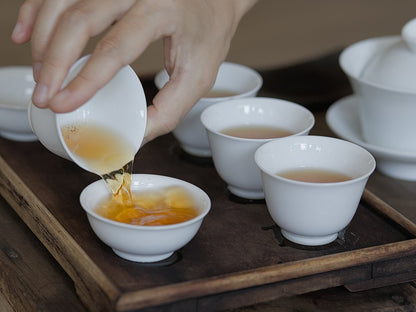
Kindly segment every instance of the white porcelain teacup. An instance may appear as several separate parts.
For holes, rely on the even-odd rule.
[[[67,146],[62,135],[62,128],[69,125],[90,124],[99,125],[109,130],[129,144],[136,153],[141,145],[145,132],[147,112],[145,95],[140,80],[130,66],[126,66],[119,71],[112,80],[102,88],[86,103],[74,111],[67,113],[57,114],[48,109],[41,109],[30,103],[28,111],[30,125],[41,143],[49,150],[59,156],[73,161],[85,170],[95,172],[88,166],[86,162],[72,153]],[[63,85],[65,85],[80,71],[87,61],[88,55],[79,60],[72,66],[66,79]]]
[[[207,107],[215,103],[226,100],[240,98],[255,97],[262,86],[263,80],[260,74],[256,71],[246,66],[228,62],[224,62],[220,66],[215,83],[211,91],[215,91],[216,95],[212,93],[198,101],[173,131],[173,135],[178,141],[182,149],[189,154],[198,157],[209,157],[212,155],[205,130],[200,120],[201,112]],[[160,90],[170,78],[165,70],[163,70],[155,76],[155,84]]]
[[[255,161],[261,170],[267,208],[272,218],[281,229],[282,235],[289,240],[298,244],[314,246],[328,244],[336,239],[339,232],[346,228],[354,216],[367,181],[374,170],[376,163],[374,157],[367,151],[361,147],[350,142],[334,138],[319,136],[295,136],[272,141],[265,144],[258,149],[255,154]]]
[[[288,101],[272,98],[256,97],[252,98],[236,99],[222,102],[212,105],[204,110],[201,116],[202,123],[206,129],[215,167],[219,175],[227,184],[229,191],[239,197],[250,199],[263,199],[264,197],[260,172],[254,161],[254,153],[259,146],[279,136],[307,135],[315,123],[314,115],[303,106]],[[238,137],[232,133],[224,133],[224,129],[247,128],[252,138],[244,137]],[[274,130],[272,134],[262,134],[252,137],[253,132]]]
[[[27,66],[9,66],[5,67],[0,67],[0,136],[10,140],[23,141],[35,141],[37,138],[32,131],[28,121],[27,109],[35,84],[33,77],[32,67]]]
[[[90,224],[93,230],[100,240],[112,248],[117,255],[128,260],[138,262],[153,262],[160,261],[169,257],[177,250],[181,248],[191,241],[198,231],[204,218],[208,213],[211,207],[211,203],[207,194],[199,188],[185,181],[165,176],[145,174],[133,174],[131,188],[132,192],[146,192],[159,191],[171,187],[180,187],[186,190],[194,200],[197,206],[198,214],[190,220],[178,223],[166,225],[135,225],[113,221],[102,216],[96,212],[99,202],[111,195],[103,180],[97,181],[87,186],[82,192],[80,196],[80,202],[87,215]]]

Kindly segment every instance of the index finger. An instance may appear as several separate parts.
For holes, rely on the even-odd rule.
[[[122,14],[123,14],[127,4],[133,2],[133,0],[120,2],[108,0],[92,0],[88,1],[81,1],[68,9],[62,16],[56,27],[54,34],[50,40],[48,48],[43,59],[37,85],[34,91],[33,98],[34,104],[40,107],[46,107],[50,99],[60,90],[62,83],[68,72],[72,64],[78,59],[90,37],[91,37],[101,32],[109,26]]]
[[[77,108],[84,103],[90,98],[102,87],[111,80],[114,75],[123,67],[129,64],[142,54],[149,44],[160,36],[162,33],[155,33],[155,29],[161,29],[157,27],[158,21],[151,17],[152,13],[143,11],[139,6],[134,10],[129,10],[112,28],[100,41],[89,59],[78,75],[58,94],[50,100],[49,107],[56,112],[67,112]]]

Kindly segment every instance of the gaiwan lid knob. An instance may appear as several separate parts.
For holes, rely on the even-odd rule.
[[[373,83],[386,87],[404,91],[416,92],[416,18],[406,23],[402,29],[401,35],[388,46],[384,49],[376,52],[373,57],[363,69],[361,78]]]

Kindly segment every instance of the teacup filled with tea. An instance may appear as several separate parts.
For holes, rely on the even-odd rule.
[[[140,262],[154,262],[163,260],[170,257],[174,252],[187,244],[197,233],[204,218],[208,214],[211,205],[208,195],[199,188],[187,182],[166,176],[143,174],[133,174],[131,188],[132,202],[126,202],[125,198],[111,196],[103,180],[97,181],[86,187],[82,192],[80,198],[81,205],[86,212],[91,226],[98,238],[113,249],[118,256],[131,261]]]
[[[303,106],[287,101],[273,98],[255,97],[253,98],[236,99],[218,103],[206,108],[201,115],[201,121],[206,129],[215,167],[219,175],[227,184],[228,190],[236,196],[248,199],[263,199],[264,195],[260,172],[254,161],[254,154],[257,148],[266,142],[284,137],[308,134],[315,122],[313,114]]]
[[[214,86],[203,98],[198,101],[173,131],[173,135],[178,141],[182,149],[187,153],[193,156],[202,157],[210,157],[212,155],[205,130],[200,120],[201,112],[207,107],[221,101],[239,98],[253,97],[256,96],[262,85],[263,81],[261,75],[255,70],[243,65],[228,62],[224,62],[220,66]],[[169,79],[169,74],[164,70],[156,74],[155,81],[156,86],[161,89]]]
[[[367,181],[377,165],[374,158],[368,151],[357,145],[340,139],[320,136],[292,136],[269,142],[260,147],[255,153],[255,161],[261,171],[266,203],[269,212],[272,218],[280,228],[283,236],[294,243],[311,246],[322,245],[330,243],[336,239],[340,231],[347,227],[354,216]]]

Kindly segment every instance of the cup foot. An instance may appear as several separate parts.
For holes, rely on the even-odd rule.
[[[169,258],[173,253],[174,252],[170,252],[158,255],[140,255],[129,253],[123,252],[119,250],[115,249],[113,249],[114,253],[116,254],[120,257],[127,260],[135,262],[148,263],[152,262],[156,262]]]
[[[38,139],[36,135],[32,133],[27,133],[25,134],[6,131],[0,131],[0,136],[7,139],[11,140],[16,141],[26,142],[37,141]]]
[[[206,148],[200,148],[187,145],[182,145],[181,143],[181,148],[187,153],[193,156],[200,157],[211,157],[212,155],[210,148],[204,149]]]
[[[377,163],[377,170],[387,176],[398,179],[408,181],[416,181],[416,161],[401,161],[379,159]],[[416,160],[416,156],[415,159]]]
[[[247,199],[260,200],[265,198],[263,190],[251,190],[243,189],[233,186],[228,186],[228,190],[233,194],[239,197]]]
[[[331,235],[315,236],[305,236],[292,233],[282,229],[281,232],[284,237],[289,240],[297,244],[308,246],[316,246],[325,245],[330,243],[336,240],[338,236],[338,233],[330,234]]]

